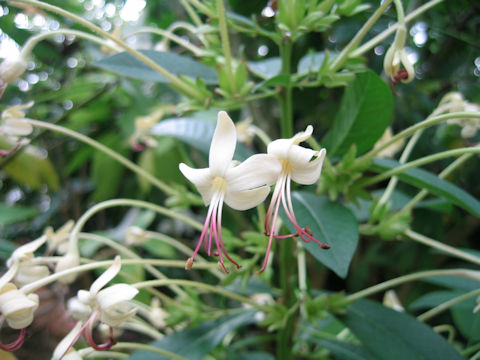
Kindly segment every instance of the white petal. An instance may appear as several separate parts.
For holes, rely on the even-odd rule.
[[[38,294],[31,294],[27,296],[22,292],[16,289],[16,287],[12,284],[8,284],[2,289],[2,293],[0,296],[0,310],[2,314],[6,319],[9,326],[14,329],[21,329],[30,325],[33,321],[33,315],[38,306],[39,302]]]
[[[225,203],[235,210],[246,210],[256,206],[265,200],[268,195],[270,191],[270,186],[262,186],[262,187],[250,190],[241,191],[235,192],[227,192],[224,199]]]
[[[275,157],[264,154],[257,154],[250,157],[238,166],[228,169],[225,178],[227,182],[229,192],[234,192],[257,188],[257,187],[265,185],[270,185],[275,183],[281,170],[281,163]]]
[[[291,139],[278,139],[268,144],[267,149],[268,156],[269,155],[274,156],[278,158],[279,159],[287,159],[289,150],[292,145],[292,143]]]
[[[72,253],[67,252],[58,262],[55,269],[56,273],[74,268],[80,264],[79,254],[75,252],[70,252]],[[58,279],[58,281],[64,284],[68,284],[73,282],[77,276],[76,272],[72,274]]]
[[[108,309],[120,303],[126,301],[131,300],[138,294],[138,289],[130,285],[126,284],[116,284],[100,291],[97,295],[97,301],[101,309],[104,310]]]
[[[120,325],[131,317],[136,313],[137,309],[128,303],[122,303],[120,307],[115,307],[106,311],[102,311],[100,321],[110,326],[115,327]]]
[[[210,203],[213,194],[213,190],[212,183],[213,177],[209,168],[197,169],[192,168],[182,162],[180,165],[179,163],[179,168],[182,173],[188,180],[194,184],[201,195],[206,206]]]
[[[14,251],[10,257],[7,262],[7,266],[11,266],[14,261],[24,261],[32,259],[34,257],[33,252],[35,251],[46,242],[47,238],[45,235],[41,237],[22,246],[21,246]]]
[[[15,284],[20,287],[41,279],[48,276],[51,273],[46,265],[28,265],[28,263],[25,265],[21,265],[14,279]]]
[[[6,134],[13,136],[20,136],[29,135],[33,130],[33,126],[29,123],[21,119],[9,119],[3,122],[2,129]]]
[[[291,138],[293,144],[298,144],[306,140],[312,135],[313,131],[313,126],[309,125],[308,125],[305,131],[297,133],[292,139]]]
[[[298,167],[294,165],[291,171],[291,176],[292,180],[300,184],[309,185],[313,184],[318,181],[321,173],[324,158],[326,153],[325,149],[322,149],[319,153],[318,157],[312,161],[308,162],[308,163]]]
[[[93,283],[90,288],[90,295],[95,296],[99,291],[101,289],[118,274],[121,268],[121,260],[120,256],[117,255],[114,260],[113,264],[99,277]]]
[[[319,154],[319,152],[314,150],[302,147],[297,145],[294,145],[290,147],[288,154],[288,160],[292,166],[296,166],[300,167],[306,165],[311,160],[313,156],[315,156]]]
[[[217,125],[211,143],[209,155],[209,167],[213,176],[219,176],[223,177],[225,173],[230,166],[234,153],[236,145],[236,130],[233,122],[225,111],[219,111],[218,116]]]
[[[59,360],[67,351],[67,350],[71,348],[72,342],[74,341],[78,334],[82,326],[82,322],[78,321],[76,324],[68,334],[60,341],[55,349],[53,354],[51,360]],[[66,357],[62,358],[65,359]]]
[[[67,303],[67,307],[70,314],[75,318],[81,320],[87,320],[90,316],[92,312],[92,308],[81,301],[76,297],[72,297],[74,298],[69,299]]]

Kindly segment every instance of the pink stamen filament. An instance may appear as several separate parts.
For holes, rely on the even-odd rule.
[[[99,345],[94,341],[93,336],[93,327],[96,321],[96,317],[97,313],[93,313],[91,317],[88,319],[87,324],[88,324],[85,330],[84,331],[84,335],[89,345],[93,348],[98,351],[104,351],[109,350],[112,346],[116,344],[116,341],[113,336],[113,329],[110,325],[110,335],[108,340],[106,343]]]
[[[20,329],[20,333],[17,339],[12,342],[8,344],[4,344],[0,341],[0,349],[1,349],[8,352],[13,352],[19,350],[22,346],[25,340],[26,334],[26,328],[22,328],[24,329]]]

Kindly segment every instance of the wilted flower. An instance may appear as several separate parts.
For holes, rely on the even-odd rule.
[[[220,256],[219,266],[222,271],[228,272],[224,265],[224,256],[238,268],[241,267],[226,252],[223,242],[221,228],[221,215],[224,202],[232,208],[238,210],[245,210],[256,206],[264,200],[268,194],[270,189],[269,185],[274,183],[281,168],[280,163],[270,156],[263,154],[254,155],[235,167],[232,161],[236,143],[236,132],[234,124],[225,111],[219,111],[217,125],[211,143],[209,155],[209,168],[199,169],[194,169],[182,163],[179,167],[184,176],[194,183],[201,195],[205,205],[209,205],[207,216],[197,245],[192,256],[187,260],[186,269],[191,269],[195,257],[204,241],[207,253],[212,256],[212,242],[214,240],[218,251],[213,256]]]
[[[267,265],[273,238],[286,238],[295,236],[299,236],[303,241],[308,242],[312,240],[318,243],[322,248],[327,249],[331,247],[319,241],[313,236],[309,227],[303,228],[297,223],[293,209],[291,198],[290,184],[292,180],[300,184],[307,185],[313,184],[319,179],[326,151],[325,149],[317,151],[299,146],[299,143],[309,138],[312,134],[313,130],[313,126],[308,126],[305,132],[301,132],[289,139],[279,139],[274,141],[269,144],[267,150],[268,154],[278,159],[282,166],[282,169],[277,180],[265,221],[265,234],[269,237],[269,241],[264,262],[260,272],[264,271]],[[280,236],[274,235],[280,204],[282,204],[287,216],[296,229],[296,233],[288,235]]]
[[[408,58],[405,47],[407,30],[405,25],[400,25],[397,30],[394,41],[386,53],[384,60],[384,70],[394,83],[400,81],[404,83],[409,83],[414,79],[415,75],[413,65]]]

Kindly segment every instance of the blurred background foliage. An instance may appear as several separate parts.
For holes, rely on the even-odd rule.
[[[133,160],[162,180],[179,188],[188,184],[176,166],[180,161],[188,161],[187,155],[202,157],[187,145],[169,137],[159,137],[157,147],[134,151],[130,141],[135,129],[135,119],[160,110],[165,118],[179,115],[175,108],[180,96],[163,84],[120,77],[91,65],[95,61],[107,56],[96,44],[62,35],[41,42],[35,49],[28,71],[17,84],[7,87],[0,104],[0,111],[9,105],[36,101],[29,117],[62,125],[88,135]],[[15,242],[22,243],[35,238],[48,226],[59,227],[69,219],[76,219],[95,202],[117,197],[143,199],[163,204],[165,195],[141,182],[125,168],[89,147],[64,136],[37,130],[33,142],[39,153],[30,155],[25,151],[0,159],[1,206],[0,211],[0,257],[7,258]],[[442,2],[410,24],[408,42],[409,56],[415,62],[416,78],[411,84],[396,84],[395,113],[392,125],[394,132],[420,121],[430,114],[444,94],[450,91],[460,91],[469,102],[480,103],[480,2],[460,0]],[[425,247],[407,242],[389,242],[368,236],[360,241],[347,280],[342,280],[331,272],[312,273],[311,285],[323,289],[354,291],[408,272],[454,266],[458,260],[441,256]],[[50,2],[83,16],[111,32],[118,26],[125,35],[143,25],[165,28],[178,20],[189,21],[178,1],[151,1],[55,0]],[[480,229],[478,219],[455,207],[428,204],[414,211],[414,229],[453,246],[479,250]],[[9,6],[0,2],[0,56],[5,57],[37,31],[64,27],[82,29],[79,25],[33,8]],[[338,110],[343,88],[295,88],[294,93],[295,132],[304,129],[307,124],[315,125],[315,138],[321,139],[329,128]],[[354,16],[341,18],[333,28],[321,33],[311,33],[299,39],[294,48],[293,69],[305,54],[327,49],[333,52],[343,48],[377,6],[376,1],[371,8]],[[459,127],[440,125],[426,130],[414,151],[412,158],[460,146]],[[278,50],[271,41],[260,36],[253,38],[231,31],[232,49],[236,57],[256,61],[278,56]],[[276,101],[270,99],[252,102],[244,109],[230,113],[235,120],[243,119],[250,114],[272,138],[279,137],[279,130],[270,119],[280,117]],[[274,19],[265,15],[266,1],[229,0],[227,4],[230,11],[255,20],[267,29],[274,29]],[[479,158],[475,157],[449,178],[476,198],[480,197]],[[117,226],[125,216],[127,209],[114,209],[98,215],[87,224],[87,229],[112,228]],[[383,70],[383,57],[392,40],[393,35],[365,55],[366,65],[380,75]],[[438,285],[429,283],[412,283],[399,289],[399,297],[407,304]],[[155,48],[161,39],[154,35],[140,34],[129,39],[136,48]],[[374,37],[396,20],[394,10],[390,9],[370,31],[369,37]],[[12,164],[25,156],[37,156],[38,161],[25,161],[29,165],[12,170]],[[214,121],[216,109],[189,115]],[[421,5],[420,0],[403,1],[407,12]],[[447,165],[449,161],[432,163],[429,169],[436,173]],[[186,230],[175,230],[174,224],[157,221],[155,226],[171,228],[185,236]],[[414,194],[413,188],[401,183],[399,190],[406,194]],[[226,222],[237,217],[227,209]],[[173,53],[184,51],[171,43]],[[446,313],[438,318],[439,323],[451,314]],[[250,74],[252,80],[259,82],[258,78]],[[471,143],[478,142],[478,135]]]

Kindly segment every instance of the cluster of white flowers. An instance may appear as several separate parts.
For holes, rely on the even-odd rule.
[[[229,256],[225,249],[221,229],[221,215],[224,202],[232,208],[238,210],[245,210],[255,207],[264,201],[269,194],[271,185],[276,184],[266,218],[265,227],[266,234],[269,238],[265,261],[261,271],[266,267],[273,238],[286,237],[273,235],[281,202],[289,219],[296,229],[296,233],[287,236],[298,236],[305,241],[315,240],[322,248],[329,249],[328,245],[321,243],[313,237],[310,231],[298,225],[293,210],[290,191],[290,180],[307,185],[318,181],[326,152],[325,149],[317,151],[299,146],[299,143],[306,140],[312,135],[313,127],[309,126],[305,132],[301,132],[290,139],[279,139],[272,142],[268,145],[267,154],[256,154],[239,164],[233,161],[237,138],[235,125],[225,111],[219,111],[217,125],[212,140],[209,155],[209,168],[199,169],[194,169],[182,163],[179,167],[181,171],[197,188],[200,193],[205,204],[209,206],[207,216],[197,245],[192,256],[187,260],[186,269],[191,269],[195,257],[203,243],[208,254],[219,256],[219,266],[222,271],[228,272],[224,264],[224,256],[238,268],[239,264]],[[212,244],[215,240],[216,252],[212,252]]]
[[[462,112],[480,113],[480,105],[468,102],[464,98],[461,93],[455,92],[450,92],[443,97],[439,104],[438,108],[443,109],[443,113]],[[469,138],[473,137],[480,128],[480,119],[476,118],[470,118],[461,118],[449,119],[447,122],[451,124],[455,124],[462,127],[461,134],[462,138]]]

